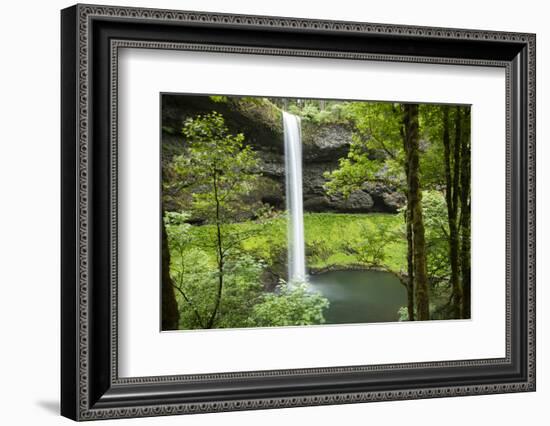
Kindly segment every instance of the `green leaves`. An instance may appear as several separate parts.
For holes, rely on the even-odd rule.
[[[352,141],[347,157],[340,159],[338,169],[324,175],[329,181],[324,185],[329,194],[342,193],[346,198],[355,190],[360,189],[365,182],[379,180],[388,182],[401,187],[404,183],[403,160],[404,162],[403,144],[401,134],[400,105],[388,103],[353,102],[347,105],[347,115],[354,126]]]
[[[191,215],[187,212],[166,212],[164,216],[164,222],[166,226],[172,225],[177,226],[188,226],[187,222]]]
[[[252,314],[249,320],[250,326],[260,327],[265,326],[295,326],[317,324],[321,324],[325,322],[323,315],[323,310],[329,306],[328,300],[319,293],[311,291],[305,283],[290,286],[283,282],[279,286],[275,293],[267,293],[261,302],[253,307]]]
[[[246,203],[242,201],[253,189],[255,183],[259,177],[259,159],[257,155],[250,147],[244,145],[244,135],[240,133],[235,135],[229,134],[223,116],[216,112],[204,115],[199,115],[185,121],[182,132],[185,137],[186,150],[184,154],[174,158],[173,168],[192,202],[190,209],[194,216],[204,219],[208,222],[228,223],[250,214],[261,206],[256,203]]]
[[[329,302],[319,294],[311,294],[300,288],[289,289],[284,286],[275,293],[264,292],[261,275],[269,264],[276,264],[283,250],[286,259],[286,244],[280,245],[269,244],[262,256],[254,256],[244,251],[243,247],[247,240],[273,228],[269,219],[274,214],[259,203],[248,202],[247,197],[255,188],[259,178],[259,160],[255,152],[244,143],[244,135],[240,133],[235,135],[229,133],[222,115],[215,112],[186,120],[181,132],[185,137],[185,153],[175,158],[173,167],[190,202],[189,212],[169,212],[164,216],[171,255],[171,274],[175,285],[180,312],[180,327],[185,329],[202,328],[234,328],[258,326],[318,324],[324,321],[322,312]],[[200,226],[192,226],[188,221],[194,218],[200,218],[204,224]],[[260,218],[266,216],[266,221],[242,222],[251,217]],[[287,235],[281,231],[281,241]]]
[[[350,121],[347,113],[348,109],[348,106],[353,103],[337,101],[317,100],[313,99],[299,100],[287,100],[288,105],[287,105],[286,109],[293,114],[300,116],[303,121],[315,124],[315,125],[338,124],[346,124]]]
[[[354,129],[349,154],[340,160],[338,169],[324,175],[328,180],[325,186],[328,193],[340,193],[346,196],[368,181],[384,181],[405,189],[405,175],[404,171],[405,159],[402,132],[402,104],[375,102],[351,102],[345,105],[346,116]],[[440,189],[445,183],[443,159],[442,128],[442,105],[422,104],[419,106],[420,158],[420,175],[422,187],[426,189]]]
[[[228,255],[224,269],[224,286],[216,321],[215,328],[236,328],[320,324],[324,322],[323,311],[328,305],[328,300],[316,293],[311,293],[302,285],[288,287],[283,281],[274,292],[265,292],[261,282],[261,275],[267,266],[265,261],[239,248],[234,248],[233,253]],[[179,221],[187,214],[170,212],[165,215],[166,226],[171,254],[171,274],[176,290],[176,297],[180,310],[180,329],[203,329],[214,304],[218,273],[215,259],[206,242],[212,238],[214,226],[194,226]],[[248,229],[232,230],[226,235],[233,236],[248,233],[257,238],[263,234],[271,235],[273,231],[271,224],[254,224],[253,233]],[[275,249],[264,241],[267,251]],[[233,225],[238,228],[246,227],[245,223]],[[286,245],[283,255],[286,262]],[[285,228],[281,222],[281,231]]]
[[[391,244],[395,243],[401,236],[394,229],[388,221],[380,221],[375,223],[371,222],[363,222],[360,226],[360,231],[355,241],[343,248],[349,253],[356,255],[360,262],[372,266],[383,266],[386,259],[386,247]]]

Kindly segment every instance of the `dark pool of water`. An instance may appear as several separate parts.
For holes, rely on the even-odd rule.
[[[325,312],[326,324],[332,324],[382,322],[390,322],[398,320],[398,308],[407,305],[407,295],[406,290],[397,277],[391,273],[379,271],[361,271],[352,270],[348,271],[333,271],[309,276],[308,280],[312,288],[325,296],[330,302],[330,306]]]

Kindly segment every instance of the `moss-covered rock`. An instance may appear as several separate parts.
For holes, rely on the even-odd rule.
[[[164,95],[162,99],[162,158],[164,180],[169,182],[172,178],[170,166],[173,156],[184,153],[184,139],[180,132],[185,119],[214,111],[222,114],[230,132],[234,134],[243,133],[247,144],[259,153],[262,173],[261,185],[253,192],[253,196],[277,209],[284,209],[285,201],[284,132],[281,109],[265,98],[192,95]],[[403,194],[391,187],[379,183],[366,185],[346,199],[341,196],[327,196],[324,187],[325,182],[324,173],[338,168],[338,159],[347,156],[352,136],[352,128],[348,123],[341,121],[329,121],[318,123],[306,119],[302,121],[303,160],[303,181],[304,207],[306,211],[319,212],[323,211],[360,213],[377,212],[394,212],[406,202]],[[188,202],[178,195],[177,186],[164,185],[163,200],[168,210],[183,210]]]

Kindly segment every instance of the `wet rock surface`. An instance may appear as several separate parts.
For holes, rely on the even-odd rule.
[[[183,153],[183,138],[179,133],[182,124],[187,117],[216,110],[224,115],[229,130],[233,133],[244,133],[246,142],[260,155],[260,169],[263,176],[262,188],[256,195],[261,200],[277,209],[285,208],[285,176],[284,145],[282,123],[277,121],[277,114],[264,111],[260,114],[233,104],[213,102],[204,96],[181,97],[169,97],[171,101],[163,103],[163,129],[162,134],[163,166],[164,172],[174,155]],[[349,126],[338,124],[319,125],[302,121],[303,183],[304,209],[309,212],[327,212],[358,213],[381,212],[394,213],[407,202],[404,194],[392,186],[378,182],[368,182],[360,189],[352,192],[347,199],[340,195],[327,195],[323,185],[327,182],[324,174],[337,168],[339,159],[347,155],[352,137],[352,130]],[[170,201],[166,209],[177,209],[176,203]]]

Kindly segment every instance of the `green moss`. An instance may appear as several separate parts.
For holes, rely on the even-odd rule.
[[[211,96],[209,97],[213,102],[220,103],[227,103],[228,101],[228,97],[226,96]]]
[[[247,118],[253,121],[253,122],[258,121],[262,123],[277,133],[282,133],[282,111],[274,104],[266,98],[252,97],[243,97],[241,98],[231,98],[237,111]]]
[[[319,269],[334,267],[356,266],[363,264],[356,255],[346,251],[346,246],[352,245],[357,242],[363,225],[367,223],[374,225],[387,224],[391,230],[400,233],[404,227],[402,215],[378,214],[347,214],[325,213],[306,213],[304,218],[307,264],[310,268]],[[242,243],[241,249],[262,259],[271,266],[278,262],[286,261],[287,235],[287,221],[284,214],[261,223],[250,221],[231,225],[239,228],[239,231],[254,234]],[[385,247],[385,260],[382,266],[392,271],[398,272],[406,270],[406,241],[403,237]],[[212,225],[192,226],[190,233],[195,241],[202,241],[212,237],[214,229]]]
[[[345,249],[358,241],[362,227],[367,224],[371,224],[375,228],[382,224],[387,224],[392,231],[399,232],[403,225],[402,215],[379,214],[355,214],[311,213],[304,216],[306,245],[313,249],[313,254],[308,257],[308,265],[313,268],[324,268],[337,266],[356,265],[362,263],[355,254],[349,253]],[[382,266],[397,272],[406,268],[406,241],[404,238],[385,247],[386,259]]]

